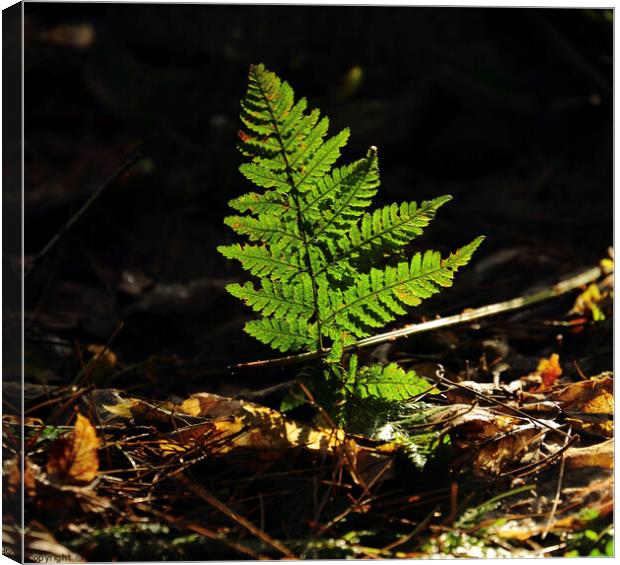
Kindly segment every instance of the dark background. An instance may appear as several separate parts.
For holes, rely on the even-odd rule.
[[[261,62],[291,83],[297,93],[331,118],[331,132],[350,125],[351,140],[343,158],[356,159],[371,145],[378,145],[382,174],[381,203],[427,199],[447,193],[455,196],[415,248],[454,249],[482,233],[488,238],[452,290],[425,303],[406,322],[522,295],[596,264],[612,243],[612,28],[610,10],[566,10],[359,7],[33,4],[25,5],[25,250],[31,259],[85,201],[137,148],[147,156],[100,198],[92,210],[26,281],[27,333],[32,344],[52,337],[71,343],[106,343],[122,321],[126,324],[111,344],[122,368],[152,356],[198,361],[210,367],[272,354],[241,332],[250,312],[224,292],[223,285],[242,276],[240,270],[217,254],[216,246],[233,238],[223,224],[228,200],[252,188],[237,171],[242,158],[235,150],[240,100],[245,92],[248,65]],[[53,380],[66,382],[74,371],[57,349]],[[347,77],[355,66],[364,74],[357,88],[347,88]]]

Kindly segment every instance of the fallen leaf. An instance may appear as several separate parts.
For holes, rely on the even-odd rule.
[[[602,394],[608,393],[613,395],[613,377],[611,373],[602,373],[601,375],[582,381],[570,384],[557,390],[551,391],[547,394],[547,399],[556,401],[560,403],[561,407],[565,410],[583,411],[583,407],[590,401],[596,397]]]
[[[553,385],[555,382],[561,375],[563,371],[559,363],[559,355],[555,353],[548,359],[542,358],[539,363],[536,372],[541,375],[542,383],[542,388],[547,388]]]
[[[377,472],[387,477],[386,470],[378,463],[391,464],[391,460],[398,447],[393,444],[383,444],[380,448],[360,446],[341,429],[305,425],[285,417],[281,412],[252,402],[229,398],[209,393],[196,393],[179,404],[166,403],[155,407],[137,399],[118,397],[116,403],[102,405],[107,411],[121,417],[143,417],[163,421],[200,419],[197,423],[187,426],[175,425],[174,431],[158,443],[165,456],[196,448],[215,456],[241,449],[252,449],[265,453],[274,453],[292,449],[302,449],[330,455],[344,454],[344,459],[355,481],[361,484],[373,480]]]
[[[51,29],[39,32],[38,37],[39,41],[45,42],[57,45],[69,46],[78,49],[84,49],[91,46],[95,37],[95,31],[92,25],[86,24],[69,24],[65,25],[59,25]]]
[[[569,468],[600,467],[608,469],[613,469],[614,450],[613,440],[610,439],[604,442],[590,446],[579,448],[576,447],[567,449],[564,455],[565,463]]]
[[[98,450],[100,442],[95,429],[89,419],[78,413],[73,430],[66,436],[58,440],[53,444],[49,455],[46,469],[49,477],[61,484],[89,483],[96,477],[99,466]]]
[[[541,429],[530,423],[523,424],[522,420],[503,414],[499,414],[482,407],[471,407],[462,404],[452,406],[439,415],[437,422],[445,421],[444,433],[449,431],[455,447],[463,455],[455,460],[455,466],[461,465],[464,459],[468,460],[474,473],[481,477],[493,476],[501,473],[511,466],[522,462],[526,457],[530,458],[539,454],[538,446],[531,443],[535,437],[541,437]]]

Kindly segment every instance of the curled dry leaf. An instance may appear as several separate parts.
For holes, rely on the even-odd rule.
[[[88,418],[78,413],[73,430],[67,435],[59,439],[53,444],[48,458],[46,470],[49,477],[56,482],[62,484],[82,484],[91,482],[97,475],[99,465],[98,450],[100,443],[95,429]]]
[[[531,423],[518,418],[497,413],[487,408],[462,405],[454,405],[440,416],[440,421],[447,421],[443,431],[449,431],[455,446],[469,461],[474,474],[483,477],[496,475],[502,472],[509,466],[524,462],[526,458],[537,457],[539,452],[536,445],[531,444],[536,437],[538,445],[542,438],[541,429]],[[456,464],[462,463],[462,458],[458,458]],[[546,421],[549,425],[554,426],[550,421]]]
[[[235,400],[208,393],[196,393],[180,405],[180,410],[189,415],[213,419],[214,430],[210,430],[218,440],[220,454],[239,448],[247,448],[265,451],[280,451],[295,448],[301,448],[326,454],[342,454],[354,480],[359,484],[368,484],[380,476],[385,476],[392,463],[391,457],[398,448],[393,444],[384,444],[378,449],[360,446],[341,429],[308,426],[286,418],[281,412],[256,404],[240,400]]]
[[[602,373],[601,375],[582,381],[570,384],[558,390],[550,392],[546,397],[550,400],[554,400],[560,402],[563,410],[579,410],[588,402],[598,396],[605,393],[613,394],[613,377],[611,373]]]
[[[558,401],[564,411],[568,413],[571,423],[575,429],[587,431],[613,438],[613,415],[614,411],[613,378],[610,373],[604,373],[598,377],[594,377],[588,380],[570,384],[551,395],[552,399]]]
[[[564,456],[566,465],[571,468],[600,467],[609,469],[613,469],[614,447],[613,440],[608,440],[601,443],[590,446],[579,448],[571,448],[567,449]]]

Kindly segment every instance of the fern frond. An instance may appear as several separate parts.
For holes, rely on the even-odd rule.
[[[262,317],[248,323],[244,330],[262,342],[282,351],[323,349],[323,337],[333,349],[328,361],[337,363],[344,346],[406,313],[406,306],[413,306],[451,284],[455,271],[468,262],[480,239],[441,260],[439,253],[430,251],[416,255],[408,262],[402,256],[403,248],[421,234],[437,212],[451,197],[444,196],[418,204],[414,202],[396,203],[369,212],[380,183],[377,150],[373,146],[362,160],[339,166],[335,165],[349,137],[348,128],[329,136],[329,120],[303,98],[296,101],[292,87],[261,65],[250,66],[247,91],[241,105],[242,128],[239,132],[239,149],[249,160],[240,166],[241,173],[261,190],[240,196],[229,203],[236,212],[224,220],[245,242],[218,247],[225,257],[236,260],[259,281],[228,285],[228,290]],[[379,373],[368,373],[368,387],[379,387],[377,379],[396,374],[392,368]],[[387,259],[393,260],[389,266],[383,267]]]
[[[302,237],[296,232],[295,225],[289,222],[282,222],[282,218],[274,215],[266,214],[262,214],[257,217],[245,216],[229,216],[224,219],[224,223],[229,226],[237,233],[248,236],[251,241],[259,241],[284,246],[293,243],[302,243]]]
[[[318,225],[312,230],[312,240],[316,241],[323,235],[323,240],[331,241],[335,236],[339,236],[353,226],[366,208],[370,205],[379,185],[379,174],[377,152],[373,147],[369,152],[366,158],[346,167],[338,169],[317,183],[312,195],[301,209],[309,216],[313,216],[313,212],[319,217]]]
[[[225,246],[219,246],[218,251],[223,254],[226,258],[239,260],[243,268],[252,274],[259,277],[269,277],[275,280],[288,280],[301,272],[302,268],[299,262],[299,258],[293,254],[287,256],[275,253],[266,246],[233,244]]]
[[[385,255],[401,249],[405,245],[423,233],[424,228],[431,222],[439,208],[453,198],[449,194],[429,201],[424,201],[419,205],[415,202],[404,202],[400,204],[392,204],[364,215],[359,223],[352,226],[337,242],[337,248],[332,247],[329,252],[333,255],[328,262],[327,269],[345,261],[354,261],[366,257],[372,259],[378,255]]]
[[[267,191],[262,194],[251,192],[229,201],[229,206],[241,213],[246,212],[256,215],[263,214],[267,214],[280,216],[291,211],[290,206],[285,198],[276,191]]]
[[[263,161],[242,164],[239,170],[246,178],[258,186],[266,188],[273,188],[282,193],[290,191],[291,185],[286,174],[264,165]]]
[[[374,397],[389,401],[403,401],[427,392],[438,392],[426,379],[419,376],[413,371],[406,371],[394,362],[385,366],[377,365],[362,368],[358,373],[353,386],[353,395],[362,400],[367,398]]]
[[[343,292],[333,292],[332,303],[341,302],[324,320],[325,327],[333,322],[346,328],[358,337],[368,336],[368,328],[381,327],[405,312],[401,305],[412,306],[419,305],[421,301],[439,292],[441,288],[451,286],[454,274],[459,268],[466,264],[483,239],[479,237],[443,260],[438,252],[428,251],[414,255],[410,262],[402,262],[395,266],[388,266],[383,270],[374,268],[367,274],[360,274],[354,285]]]
[[[247,323],[244,330],[250,335],[265,344],[284,352],[306,348],[313,347],[317,340],[318,336],[317,325],[298,318],[290,320],[288,319],[276,319],[265,318],[258,320],[254,320]]]
[[[308,274],[291,283],[284,284],[264,279],[261,287],[256,288],[252,282],[247,282],[242,286],[236,283],[227,285],[228,292],[234,296],[242,300],[256,312],[261,312],[263,316],[272,316],[282,318],[294,316],[307,321],[313,314],[314,310],[311,281]]]

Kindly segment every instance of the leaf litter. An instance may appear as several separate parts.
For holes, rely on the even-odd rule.
[[[399,364],[410,364],[433,385],[432,392],[358,414],[361,425],[353,434],[320,415],[312,419],[307,406],[287,415],[276,409],[287,388],[278,386],[233,397],[204,391],[158,400],[120,389],[98,388],[96,383],[123,381],[113,373],[124,368],[112,344],[84,348],[93,356],[83,373],[86,377],[69,386],[27,385],[25,491],[27,507],[38,517],[31,527],[32,550],[43,551],[52,562],[68,552],[77,560],[136,559],[148,555],[154,559],[355,557],[362,558],[552,556],[607,551],[613,531],[609,526],[613,510],[613,375],[610,371],[587,376],[551,347],[544,356],[520,360],[502,338],[486,339],[480,363],[460,371],[445,370],[435,362],[402,359]],[[2,470],[9,496],[16,496],[21,479],[17,457],[7,459]],[[5,416],[4,448],[17,453],[10,431],[20,420]],[[180,358],[170,356],[169,373],[191,375],[191,365],[177,370]],[[149,384],[158,378],[145,362],[138,370]],[[454,332],[450,337],[452,351],[462,348],[463,339]],[[381,354],[391,360],[394,354],[384,347]]]

